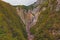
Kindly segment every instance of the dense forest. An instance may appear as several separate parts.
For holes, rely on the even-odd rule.
[[[60,40],[60,5],[58,1],[56,0],[44,0],[46,1],[42,0],[42,4],[41,2],[37,2],[40,4],[35,4],[35,3],[29,6],[23,6],[25,5],[21,6],[22,5],[17,6],[13,6],[8,3],[4,2],[0,0],[0,40],[28,40],[27,37],[26,26],[21,19],[17,13],[16,8],[17,7],[21,8],[27,11],[31,9],[32,10],[38,6],[40,7],[40,11],[39,9],[40,15],[39,14],[38,19],[35,25],[31,27],[30,31],[33,36],[34,34],[34,39],[32,40]],[[39,0],[39,1],[40,1],[41,0]]]

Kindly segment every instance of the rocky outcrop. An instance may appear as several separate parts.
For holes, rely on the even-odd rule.
[[[0,40],[60,40],[60,13],[59,4],[59,0],[57,5],[56,2],[57,4],[56,0],[46,0],[46,3],[45,0],[43,1],[44,0],[40,0],[42,1],[38,0],[38,2],[35,2],[34,4],[27,7],[16,7],[16,9],[9,4],[4,2],[0,1]],[[57,8],[58,11],[55,10],[57,6],[58,10]],[[17,9],[17,13],[16,11]],[[30,7],[31,6],[33,7]]]
[[[17,13],[23,22],[26,26],[26,30],[28,37],[27,36],[28,40],[33,40],[34,36],[34,35],[31,34],[30,29],[37,23],[38,17],[40,14],[41,11],[43,13],[44,12],[48,13],[45,15],[49,16],[47,14],[55,12],[55,8],[56,4],[59,6],[58,4],[60,3],[57,4],[57,1],[51,0],[37,0],[37,3],[36,1],[33,5],[32,3],[33,9],[29,9],[27,10],[20,7],[19,9],[17,6],[16,10],[17,8]],[[54,3],[54,4],[51,3],[55,2]],[[37,31],[39,29],[38,27]],[[58,8],[59,10],[59,7]],[[48,10],[49,10],[49,11],[48,12]],[[39,21],[40,21],[40,20],[39,19]],[[36,28],[37,28],[37,27],[36,26]]]
[[[33,40],[31,39],[31,35],[33,37],[30,32],[30,28],[34,25],[36,24],[38,18],[39,12],[39,7],[37,7],[32,10],[29,9],[26,13],[26,10],[20,8],[19,10],[17,7],[17,13],[20,17],[23,22],[26,26],[26,30],[28,37],[29,40]]]
[[[25,10],[27,9],[18,8],[17,6],[16,10],[17,8],[17,13],[23,22],[26,26],[26,30],[28,37],[27,36],[28,40],[33,40],[34,36],[35,35],[31,35],[30,28],[36,24],[38,17],[40,14],[40,6],[37,6],[38,7],[33,8],[33,11],[32,9],[28,9],[28,11]],[[38,3],[36,3],[36,5],[34,4],[33,6],[36,6],[38,4],[39,5],[40,2],[38,1],[40,0],[37,1]]]

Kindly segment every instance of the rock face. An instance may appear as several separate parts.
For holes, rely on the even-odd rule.
[[[57,1],[60,6],[60,0],[57,0]]]
[[[55,23],[54,23],[55,21],[53,22],[54,19],[51,20],[51,16],[52,18],[55,18],[53,17],[54,15],[60,14],[58,13],[56,14],[56,10],[55,10],[57,8],[54,6],[59,5],[57,4],[57,1],[54,1],[54,0],[37,0],[38,1],[31,5],[33,5],[33,9],[28,9],[27,12],[26,9],[24,9],[20,7],[20,8],[17,7],[16,9],[17,9],[17,13],[23,22],[26,25],[26,32],[27,32],[27,35],[28,37],[27,38],[28,38],[28,40],[49,40],[49,38],[51,38],[51,40],[56,40],[56,39],[54,39],[54,36],[53,39],[50,37],[51,35],[52,34],[53,37],[53,34],[57,34],[53,31],[54,29],[52,31],[53,31],[52,33],[51,33],[51,30],[49,30],[53,28],[53,26]],[[34,29],[35,32],[33,32],[31,33],[31,31],[30,31],[31,28]],[[54,24],[52,25],[52,23]],[[46,30],[46,32],[44,30]],[[41,31],[43,31],[42,33]],[[50,32],[51,34],[49,34]],[[44,28],[47,27],[47,28]],[[45,35],[48,34],[48,35]],[[41,15],[40,14],[41,13]],[[53,14],[51,15],[51,14]],[[37,22],[37,21],[39,21]],[[34,26],[34,25],[36,25]],[[47,33],[47,32],[49,32]],[[32,34],[33,33],[33,35]],[[49,36],[49,38],[48,37]],[[40,16],[39,15],[40,15]],[[53,15],[53,16],[52,16]],[[39,16],[39,17],[38,17]],[[58,17],[57,17],[58,18]],[[51,22],[51,23],[50,23]],[[50,28],[49,27],[50,27]],[[52,28],[51,28],[52,27]],[[40,31],[41,30],[41,31]],[[36,33],[37,32],[37,33]],[[44,32],[44,33],[43,32]],[[41,35],[40,34],[41,34]],[[50,35],[50,36],[49,36]],[[45,38],[46,37],[46,38]]]
[[[33,40],[34,37],[34,35],[31,35],[31,33],[30,30],[32,26],[34,26],[35,25],[38,19],[38,16],[40,15],[40,6],[37,6],[38,5],[40,4],[40,1],[39,0],[37,0],[37,3],[34,4],[33,6],[37,6],[37,7],[33,8],[33,9],[29,9],[26,11],[26,9],[19,8],[18,7],[16,8],[17,9],[17,13],[23,22],[26,25],[26,30],[28,37],[27,36],[28,40]],[[36,4],[36,5],[35,4]]]
[[[59,0],[57,4],[57,0],[38,0],[38,1],[31,5],[27,7],[23,6],[25,7],[21,6],[16,7],[16,8],[7,3],[0,1],[0,40],[60,40],[60,13]]]
[[[26,10],[20,8],[19,10],[17,7],[17,13],[20,17],[23,22],[26,26],[26,31],[28,36],[28,40],[34,40],[30,37],[33,37],[33,35],[31,35],[30,28],[36,24],[38,17],[40,13],[39,12],[40,7],[37,7],[32,10],[29,9],[26,13]]]
[[[39,6],[37,5],[43,4],[44,0],[36,0],[38,1],[34,3],[34,6]]]

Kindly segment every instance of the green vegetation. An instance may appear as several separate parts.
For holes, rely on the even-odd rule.
[[[34,40],[60,40],[60,31],[59,33],[60,29],[60,18],[59,14],[60,16],[60,11],[57,12],[56,9],[57,5],[56,7],[57,3],[58,2],[54,0],[50,0],[50,3],[49,1],[49,0],[44,3],[44,4],[42,4],[44,8],[45,6],[46,10],[40,12],[42,13],[40,14],[37,22],[36,25],[31,28],[31,31],[34,36],[35,36]],[[45,4],[46,3],[47,4],[48,2],[48,5],[44,6]],[[53,33],[54,33],[54,34],[53,35]]]
[[[25,25],[23,23],[19,17],[16,13],[17,13],[15,8],[11,6],[11,5],[4,2],[0,1],[0,40],[27,40],[26,37]],[[24,37],[24,35],[25,35],[25,36]]]
[[[34,40],[60,40],[60,10],[56,11],[57,5],[57,1],[55,0],[47,0],[42,4],[38,5],[39,7],[41,5],[43,7],[41,8],[42,10],[44,6],[46,9],[46,10],[40,12],[40,14],[38,18],[38,20],[36,24],[36,25],[33,26],[30,31],[31,31],[31,33],[35,36]],[[7,3],[0,1],[0,40],[27,40],[27,34],[25,29],[25,25],[24,24],[17,14],[15,7],[14,7]],[[27,6],[23,6],[25,5],[21,6],[18,6],[26,10],[32,9],[35,7],[33,5]]]
[[[24,9],[27,11],[30,9],[31,10],[33,10],[34,6],[32,5],[27,6],[23,5],[18,5],[16,6],[12,6],[16,8],[16,7]]]

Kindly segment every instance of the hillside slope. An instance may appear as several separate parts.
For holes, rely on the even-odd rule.
[[[26,37],[25,25],[23,23],[19,17],[16,13],[17,13],[15,8],[10,5],[10,4],[0,1],[0,40],[27,40]],[[24,35],[25,35],[25,36],[24,37]]]
[[[46,1],[42,3],[43,7],[41,12],[40,13],[39,18],[38,16],[38,20],[36,24],[37,25],[34,25],[31,29],[32,34],[35,36],[34,40],[60,40],[60,6],[56,0],[44,0]],[[41,5],[41,4],[40,3],[40,5]]]
[[[33,40],[60,40],[60,6],[58,2],[56,1],[58,0],[38,0],[38,1],[31,5],[26,7],[27,6],[19,6],[21,5],[17,6],[18,8],[18,10],[16,10],[16,7],[14,7],[7,3],[0,1],[0,40],[31,40],[29,39]],[[33,39],[30,38],[31,35],[34,36]],[[31,22],[32,18],[34,20],[32,22]],[[24,21],[27,20],[26,23],[25,25],[25,22]],[[32,27],[30,24],[34,25]],[[37,16],[36,15],[36,14],[40,14]],[[30,26],[27,26],[28,23],[29,25]],[[34,16],[29,15],[31,14]],[[34,19],[32,17],[35,17]],[[38,18],[36,19],[35,20],[36,17]],[[33,22],[36,21],[37,20],[37,22]],[[25,14],[26,12],[26,16]],[[25,16],[22,16],[23,15]],[[24,17],[26,18],[23,18]]]
[[[25,18],[23,18],[24,17],[27,16],[26,18],[29,18],[30,19],[30,17],[29,17],[30,16],[28,12],[29,12],[30,9],[30,14],[33,14],[35,15],[39,13],[39,16],[36,24],[34,24],[35,22],[33,23],[33,21],[30,24],[34,25],[32,27],[28,27],[26,26],[27,28],[26,29],[27,29],[26,31],[30,29],[30,31],[27,32],[27,34],[30,34],[30,35],[28,35],[28,39],[30,40],[31,39],[31,40],[60,40],[60,6],[57,0],[37,0],[37,2],[35,2],[35,3],[27,7],[24,6],[22,8],[21,6],[18,6],[19,12],[18,14],[19,16],[22,17],[22,19],[27,20]],[[35,37],[32,39],[30,36],[32,35],[33,36]],[[27,15],[25,15],[25,12]],[[21,16],[21,15],[24,15],[24,16]],[[39,7],[38,9],[36,8]],[[29,16],[27,16],[28,14]],[[29,7],[31,7],[29,8]],[[37,10],[39,10],[37,11]],[[29,24],[27,23],[27,24]],[[29,33],[29,32],[31,32]],[[20,15],[19,15],[20,14]],[[36,16],[37,17],[37,16]],[[31,17],[32,18],[32,17]],[[35,19],[36,20],[36,19]],[[29,20],[28,20],[29,21]],[[31,21],[31,20],[30,20]],[[33,23],[33,24],[32,23]],[[31,25],[30,25],[31,26]]]

